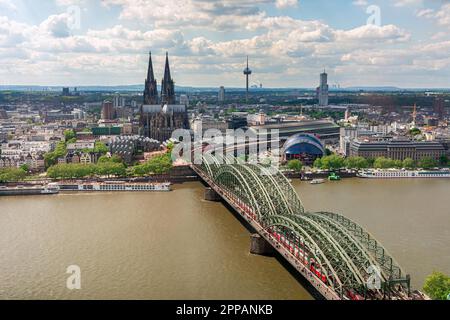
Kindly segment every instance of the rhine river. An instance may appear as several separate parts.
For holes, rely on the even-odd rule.
[[[203,186],[199,183],[186,183],[174,186],[174,191],[169,193],[130,193],[62,194],[54,196],[0,197],[0,299],[313,299],[302,286],[276,258],[249,255],[249,232],[222,204],[203,201]],[[350,217],[365,227],[380,241],[412,277],[414,287],[420,288],[426,276],[435,269],[450,274],[450,211],[449,206],[450,180],[373,180],[351,179],[317,186],[294,180],[294,185],[307,210],[332,210]],[[81,290],[70,291],[66,287],[66,270],[71,264],[81,267]]]

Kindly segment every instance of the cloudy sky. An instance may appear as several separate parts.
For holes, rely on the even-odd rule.
[[[154,66],[157,79],[162,77],[164,53],[169,50],[174,80],[180,86],[241,86],[244,82],[242,72],[247,54],[253,70],[252,85],[261,83],[266,87],[316,87],[320,71],[327,68],[330,83],[345,86],[450,87],[450,1],[438,0],[202,0],[0,0],[0,85],[14,84],[63,85],[67,86],[141,84],[145,78],[149,51],[153,53]]]

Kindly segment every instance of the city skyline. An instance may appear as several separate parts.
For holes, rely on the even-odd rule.
[[[63,0],[35,2],[26,0],[18,1],[0,0],[0,65],[0,85],[84,86],[95,85],[134,85],[142,82],[148,61],[148,50],[153,52],[155,65],[163,65],[166,51],[170,54],[178,86],[209,87],[243,87],[245,79],[240,76],[248,54],[253,72],[250,86],[262,84],[266,88],[315,88],[318,84],[317,76],[325,67],[329,76],[330,87],[338,83],[342,87],[377,86],[394,86],[404,88],[449,88],[450,60],[447,53],[450,48],[450,4],[445,1],[400,0],[396,1],[341,1],[337,4],[326,1],[269,0],[247,1],[227,0],[213,3],[202,0],[156,1],[107,0],[103,1]],[[162,78],[161,70],[156,70],[155,77]]]

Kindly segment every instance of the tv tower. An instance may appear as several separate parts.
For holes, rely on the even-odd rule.
[[[249,77],[252,73],[252,72],[249,68],[249,64],[248,55],[247,58],[247,66],[244,70],[244,72],[243,72],[246,77],[246,103],[248,104],[249,86]]]

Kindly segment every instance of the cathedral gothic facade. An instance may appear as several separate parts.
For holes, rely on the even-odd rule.
[[[175,84],[171,76],[168,54],[166,54],[166,60],[165,64],[164,77],[161,84],[161,94],[159,98],[157,84],[154,74],[151,54],[150,52],[147,78],[145,81],[144,100],[140,112],[140,125],[142,135],[162,142],[171,138],[173,131],[180,129],[189,129],[189,124],[186,105],[176,105]]]

